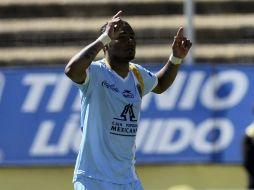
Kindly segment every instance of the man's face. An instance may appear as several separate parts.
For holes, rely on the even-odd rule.
[[[118,59],[122,59],[130,61],[135,57],[136,42],[135,38],[135,34],[133,30],[129,24],[125,22],[124,21],[124,25],[118,39],[112,41],[108,46],[108,50],[109,56]]]

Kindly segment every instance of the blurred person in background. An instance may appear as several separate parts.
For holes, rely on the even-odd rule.
[[[137,176],[134,165],[135,163],[135,139],[138,126],[138,122],[140,114],[142,97],[151,91],[157,94],[164,92],[173,82],[177,74],[180,64],[191,48],[192,43],[183,34],[183,28],[179,28],[172,44],[172,53],[167,62],[156,74],[152,73],[141,66],[129,62],[135,58],[136,43],[135,34],[129,23],[119,18],[123,11],[119,11],[114,17],[101,28],[101,34],[97,39],[71,58],[65,68],[65,73],[75,84],[79,89],[81,97],[81,118],[82,138],[74,172],[73,182],[75,190],[143,190],[142,184]],[[93,61],[102,49],[104,52],[104,60]]]
[[[243,165],[246,171],[248,179],[248,186],[247,184],[248,189],[254,189],[254,122],[252,122],[246,129],[244,134],[243,141],[242,149],[243,157]],[[254,105],[252,111],[254,112]]]

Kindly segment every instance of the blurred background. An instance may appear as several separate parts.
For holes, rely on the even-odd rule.
[[[186,35],[193,41],[192,50],[184,62],[173,86],[163,94],[155,96],[151,93],[143,99],[140,127],[137,138],[137,171],[146,190],[191,189],[246,189],[247,177],[242,166],[241,143],[245,128],[253,121],[252,113],[254,81],[254,1],[250,0],[58,0],[0,0],[0,189],[12,190],[25,189],[49,190],[58,189],[72,189],[72,174],[81,134],[79,127],[79,95],[77,90],[63,74],[64,68],[70,58],[82,48],[96,39],[99,35],[99,28],[119,10],[123,10],[123,19],[131,24],[136,33],[137,47],[135,62],[155,72],[166,62],[171,52],[171,44],[178,28],[184,26]],[[96,59],[103,58],[101,52]]]

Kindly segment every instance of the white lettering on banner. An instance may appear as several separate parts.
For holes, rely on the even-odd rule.
[[[27,112],[35,112],[38,108],[40,102],[43,96],[45,89],[48,85],[53,85],[56,83],[57,79],[58,78],[56,74],[28,74],[24,77],[23,82],[25,85],[29,85],[30,87],[28,94],[22,106],[22,111]]]
[[[62,156],[68,154],[70,150],[77,152],[81,136],[81,130],[76,126],[79,126],[79,114],[73,114],[66,123],[65,127],[60,135],[59,140],[56,144],[50,144],[49,141],[52,136],[54,129],[54,122],[52,121],[43,121],[39,127],[39,128],[36,135],[29,152],[31,156]],[[75,139],[73,142],[73,137],[75,137]]]
[[[232,141],[234,134],[234,127],[231,121],[226,118],[220,118],[200,120],[196,123],[190,118],[179,118],[163,119],[141,119],[136,140],[138,150],[146,154],[177,154],[189,148],[191,148],[198,153],[206,154],[215,153],[225,149],[229,146]],[[142,105],[142,110],[151,109],[150,103],[154,103],[158,111],[172,110],[176,109],[181,110],[190,110],[195,109],[195,105],[200,102],[205,108],[216,110],[228,109],[238,104],[244,97],[247,91],[249,85],[247,76],[243,72],[235,70],[222,71],[215,75],[207,78],[207,73],[203,71],[195,71],[189,72],[180,71],[172,87],[161,95],[153,95],[151,93],[144,97]],[[55,120],[47,120],[41,121],[37,132],[30,150],[31,156],[47,156],[66,155],[71,151],[78,152],[79,144],[81,137],[80,124],[79,116],[80,106],[80,99],[78,89],[72,100],[70,108],[73,112],[67,120],[61,132],[56,134],[60,136],[53,135],[57,121]],[[22,106],[22,111],[27,112],[35,112],[37,111],[46,92],[46,88],[51,86],[53,90],[48,95],[49,99],[46,105],[46,112],[61,112],[63,109],[71,90],[72,82],[62,74],[44,74],[27,74],[23,79],[23,84],[29,86],[29,89]],[[206,139],[213,129],[218,130],[220,135],[212,142]],[[225,96],[219,96],[218,91],[226,84],[230,84],[229,90]],[[52,142],[52,138],[57,141]]]
[[[49,112],[59,112],[62,110],[67,98],[69,95],[70,90],[72,86],[72,82],[66,77],[62,74],[40,74],[36,73],[38,74],[28,74],[24,77],[23,82],[23,84],[31,86],[30,87],[30,88],[24,102],[22,106],[22,111],[27,112],[36,112],[40,104],[42,99],[45,94],[46,88],[50,85],[54,87],[54,89],[47,104],[46,110]]]
[[[158,119],[154,120],[146,119],[141,120],[136,140],[137,150],[147,154],[178,154],[190,147],[197,153],[208,154],[219,152],[227,148],[233,140],[234,132],[233,124],[226,118],[212,119],[208,119],[199,124],[195,129],[194,124],[191,120],[184,118],[180,118],[178,119]],[[72,114],[64,127],[59,139],[55,144],[49,143],[53,133],[55,125],[53,121],[43,121],[41,124],[30,149],[30,156],[62,156],[66,155],[72,151],[77,153],[78,151],[81,138],[81,131],[79,127],[79,114]],[[213,141],[208,141],[206,136],[215,129],[219,130],[220,135]],[[176,140],[174,138],[177,132],[179,134]]]
[[[0,103],[1,101],[4,90],[5,81],[5,77],[1,72],[0,75]]]
[[[163,128],[163,133],[160,139],[159,144],[157,151],[161,153],[167,153],[171,152],[176,153],[181,150],[183,150],[187,148],[189,144],[193,137],[194,128],[194,124],[188,119],[173,119],[166,121],[164,124],[164,126],[168,126],[164,129]],[[181,134],[177,141],[173,141],[174,135],[178,130]]]
[[[137,135],[137,149],[142,152],[148,154],[152,154],[156,153],[161,154],[174,154],[179,153],[183,151],[189,146],[193,148],[197,153],[215,153],[227,148],[232,141],[234,132],[233,124],[226,118],[216,119],[208,119],[199,124],[195,129],[194,124],[191,120],[184,118],[180,119],[169,119],[165,120],[159,119],[152,121],[150,119],[146,119],[141,121]],[[213,129],[218,129],[220,133],[219,137],[212,142],[207,140],[207,136]],[[179,137],[175,140],[173,139],[177,131],[180,133]]]
[[[142,106],[142,110],[148,109],[153,98],[156,106],[160,111],[167,110],[177,109],[184,110],[189,110],[193,109],[199,99],[203,106],[209,109],[213,109],[218,110],[230,108],[240,102],[246,93],[248,86],[248,79],[243,72],[234,70],[222,71],[215,75],[205,80],[206,73],[203,71],[194,71],[189,73],[181,71],[177,77],[171,88],[162,94],[158,95],[149,94],[143,98]],[[63,108],[73,83],[62,74],[35,74],[27,74],[23,80],[23,84],[31,86],[22,106],[22,111],[27,112],[36,112],[45,93],[46,87],[50,85],[54,87],[54,88],[46,107],[48,112],[60,112]],[[219,97],[217,93],[219,88],[226,83],[232,84],[232,88],[226,97]],[[73,111],[80,111],[80,99],[78,93],[77,93],[72,106]]]
[[[159,120],[157,119],[152,122],[146,122],[150,124],[151,125],[146,125],[146,128],[147,130],[149,126],[149,129],[153,129],[153,127],[157,128],[157,130],[153,130],[153,132],[147,132],[145,136],[144,135],[142,139],[144,142],[144,147],[143,149],[144,153],[149,152],[153,152],[154,149],[156,149],[158,141],[158,139],[157,137],[161,134],[159,133],[163,130],[158,129],[161,128],[162,124],[163,124],[163,120]],[[149,139],[149,141],[146,141],[146,139]]]
[[[205,77],[205,73],[202,71],[194,71],[190,76],[186,85],[186,87],[183,93],[182,92],[182,97],[180,102],[179,104],[179,108],[183,110],[188,110],[193,109],[196,103],[198,96],[198,95],[200,91],[202,82],[203,82]]]
[[[169,90],[168,90],[162,94],[158,95],[149,94],[143,98],[142,106],[142,110],[149,109],[149,105],[154,98],[155,104],[158,110],[170,110],[178,108],[182,110],[189,110],[193,109],[199,99],[203,106],[209,109],[217,110],[228,109],[238,104],[244,97],[247,91],[249,85],[247,76],[241,71],[233,70],[229,70],[225,71],[222,71],[204,81],[206,73],[202,71],[192,71],[187,78],[187,73],[179,72],[179,73],[175,81]],[[232,88],[225,97],[219,97],[218,93],[218,89],[226,83],[232,84]],[[179,103],[177,104],[178,99]]]
[[[154,98],[158,109],[161,110],[170,110],[175,108],[176,107],[176,103],[180,95],[180,93],[182,89],[187,76],[186,77],[186,73],[182,72],[179,72],[174,82],[170,88],[170,90],[168,90],[161,94],[153,95],[151,93],[145,96],[144,97],[142,101],[142,110],[144,110],[148,109],[150,103],[152,98]]]
[[[197,127],[198,129],[195,133],[192,143],[193,148],[199,152],[202,153],[218,152],[222,150],[227,148],[227,147],[233,139],[234,134],[234,130],[233,125],[230,120],[224,118],[220,119],[208,119],[203,122],[198,126]],[[216,129],[217,129],[219,130],[221,134],[219,140],[218,138],[216,142],[212,143],[206,141],[207,134],[211,131]]]
[[[248,80],[245,74],[240,71],[232,70],[228,71],[225,71],[220,73],[210,78],[206,83],[201,93],[201,100],[204,106],[205,106],[210,109],[219,110],[229,108],[234,106],[240,102],[244,96],[248,88]],[[232,89],[230,93],[225,97],[220,97],[216,94],[218,89],[223,85],[226,83],[231,83],[233,88]]]
[[[62,110],[68,96],[71,88],[73,84],[72,83],[68,78],[63,75],[59,75],[57,80],[57,84],[56,87],[55,87],[49,102],[47,106],[47,111],[52,112],[59,112]]]

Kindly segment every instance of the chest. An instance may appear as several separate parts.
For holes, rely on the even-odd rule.
[[[138,90],[138,84],[133,73],[132,74],[131,70],[126,78],[122,78],[114,72],[113,71],[111,72],[106,72],[104,73],[99,81],[101,85],[100,86],[100,91],[99,93],[105,97],[103,98],[113,99],[111,100],[118,101],[128,103],[137,103],[137,104],[141,103],[141,99],[140,94]]]

